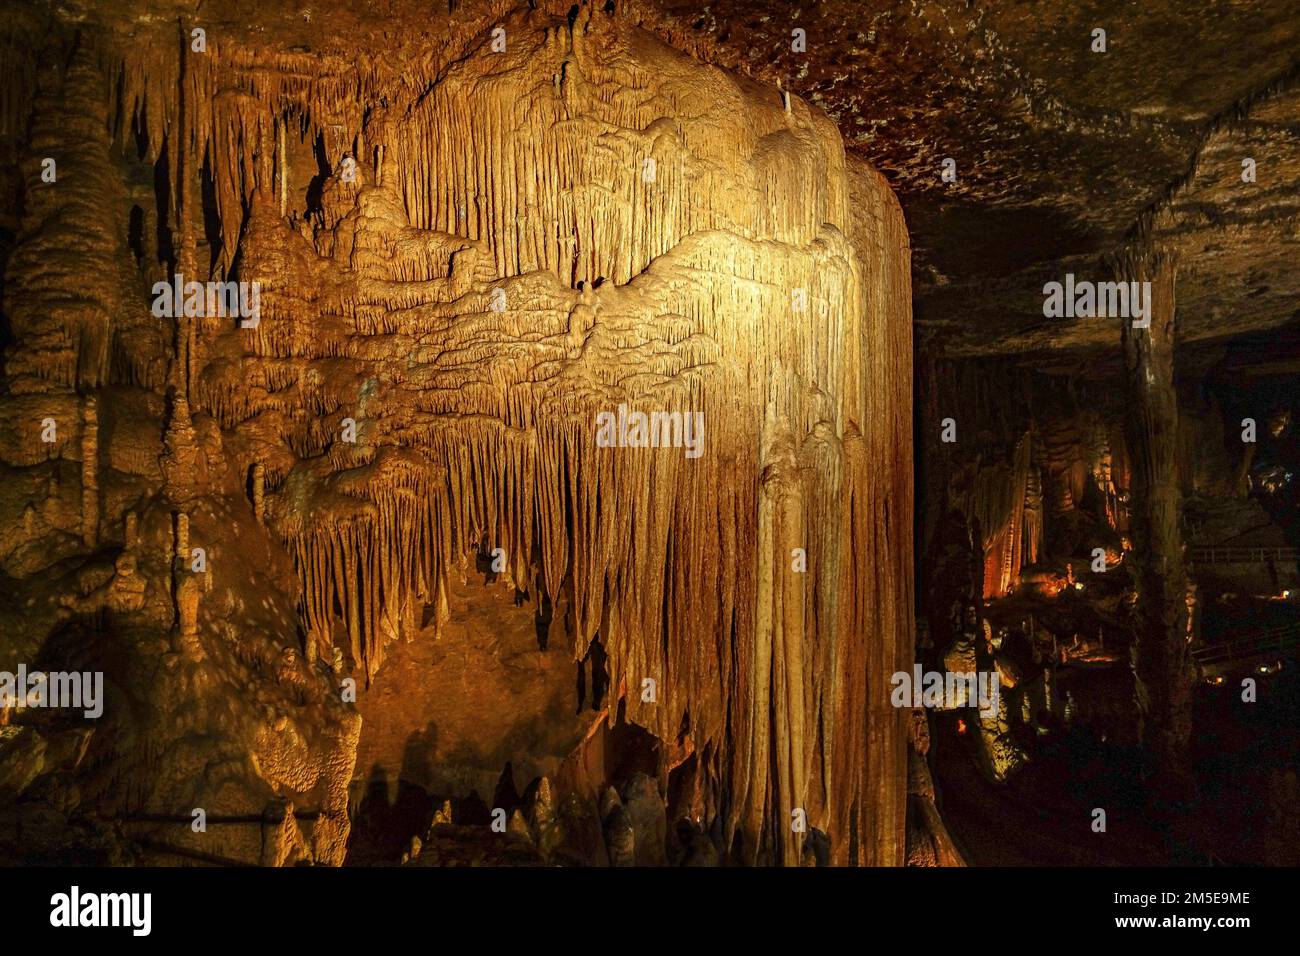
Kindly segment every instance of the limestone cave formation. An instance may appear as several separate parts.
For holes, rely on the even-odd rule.
[[[1300,446],[1292,417],[1300,397],[1300,12],[1265,0],[1180,4],[839,0],[776,6],[745,0],[389,0],[2,0],[0,129],[0,864],[34,866],[644,867],[1297,864],[1300,826]]]

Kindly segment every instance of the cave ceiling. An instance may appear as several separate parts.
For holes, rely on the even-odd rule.
[[[793,5],[780,12],[772,4],[727,0],[705,4],[660,0],[679,28],[706,38],[725,62],[782,85],[826,110],[841,126],[848,148],[880,168],[900,196],[912,235],[918,340],[938,340],[949,355],[1025,353],[1118,343],[1118,329],[1106,321],[1043,319],[1041,285],[1066,273],[1111,278],[1102,258],[1141,231],[1178,250],[1180,268],[1180,333],[1189,343],[1280,326],[1295,319],[1296,204],[1300,196],[1300,98],[1291,89],[1300,52],[1300,7],[1290,3],[1229,0],[1202,3],[1029,0],[989,2],[824,2]],[[788,38],[795,25],[807,30],[807,54],[794,53]],[[1243,158],[1256,160],[1257,182],[1241,183]],[[1106,53],[1092,52],[1092,30],[1106,29]],[[942,160],[956,159],[957,182],[942,181]]]
[[[1287,327],[1300,316],[1294,305],[1300,141],[1300,6],[1269,0],[1211,0],[1199,3],[1035,0],[944,1],[844,0],[774,4],[752,0],[627,0],[622,10],[691,55],[781,86],[824,110],[838,123],[848,148],[883,172],[901,200],[911,233],[917,340],[953,357],[1010,354],[1050,364],[1049,351],[1090,352],[1117,344],[1118,328],[1102,319],[1044,319],[1042,285],[1070,273],[1102,281],[1112,277],[1105,257],[1140,235],[1176,249],[1180,263],[1180,335],[1185,343],[1213,344],[1240,333]],[[400,78],[409,64],[457,47],[446,39],[487,29],[515,3],[300,0],[268,7],[241,0],[220,5],[132,0],[105,4],[71,1],[47,6],[8,5],[11,37],[40,33],[42,18],[104,22],[126,32],[182,17],[199,18],[253,50],[268,51],[261,69],[284,71],[296,53],[317,72],[334,60],[342,73],[362,55],[374,73]],[[1255,159],[1257,182],[1241,182],[1242,162]],[[806,30],[806,52],[791,49],[794,29]],[[943,160],[956,162],[956,182],[943,181]],[[1097,27],[1106,30],[1106,52],[1092,50]]]

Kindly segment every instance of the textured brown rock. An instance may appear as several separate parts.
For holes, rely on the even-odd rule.
[[[67,23],[31,58],[39,80],[16,89],[35,132],[21,147],[29,204],[4,279],[13,340],[5,354],[4,432],[24,437],[34,428],[32,399],[63,410],[54,447],[6,439],[4,513],[6,566],[33,594],[50,562],[88,563],[90,543],[113,548],[127,507],[139,513],[135,569],[147,586],[102,624],[78,618],[77,638],[134,647],[115,686],[146,705],[93,760],[126,784],[110,789],[113,813],[260,815],[276,799],[307,809],[258,826],[150,837],[156,845],[274,863],[341,860],[358,725],[324,661],[366,684],[382,681],[386,645],[448,619],[447,574],[477,552],[504,554],[500,574],[530,600],[565,605],[562,653],[585,662],[598,640],[616,714],[669,742],[686,726],[700,765],[700,800],[739,861],[800,862],[802,837],[787,824],[796,809],[829,838],[833,862],[901,863],[905,725],[883,692],[911,637],[910,272],[903,216],[883,178],[845,155],[838,130],[808,103],[695,62],[638,27],[625,12],[581,7],[574,18],[484,3],[385,42],[377,20],[339,5],[305,25],[273,12],[249,27],[236,8],[203,18],[207,47],[189,48],[189,23],[125,18],[143,4],[102,16],[73,43]],[[595,424],[621,408],[702,416],[701,450],[602,447]],[[206,315],[199,293],[173,317],[151,314],[149,289],[176,278],[257,284],[257,315]],[[58,187],[38,180],[45,150],[63,155]],[[48,614],[31,611],[23,629],[39,643]],[[663,826],[634,852],[663,856]],[[60,251],[71,220],[82,266]],[[503,52],[483,42],[497,22],[510,38]],[[544,855],[564,841],[533,821]],[[227,681],[255,688],[237,701],[222,700]],[[88,256],[102,262],[88,288],[78,278]],[[153,653],[174,629],[179,658]],[[132,229],[132,203],[157,234]]]

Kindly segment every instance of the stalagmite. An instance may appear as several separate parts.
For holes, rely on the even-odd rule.
[[[176,604],[178,616],[176,650],[192,660],[202,656],[201,647],[198,642],[198,613],[201,591],[201,587],[195,574],[186,571],[181,573],[176,592]]]

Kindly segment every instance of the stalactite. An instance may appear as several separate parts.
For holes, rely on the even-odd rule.
[[[955,502],[961,511],[977,519],[982,534],[983,562],[983,596],[988,597],[1004,595],[1017,577],[1025,561],[1024,542],[1026,523],[1025,507],[1029,488],[1032,453],[1031,437],[1027,432],[1014,445],[1008,462],[1000,461],[978,467],[963,500]]]
[[[188,401],[183,394],[174,391],[171,396],[172,400],[164,438],[164,454],[162,463],[167,493],[173,501],[183,503],[192,499],[199,490],[196,482],[197,472],[197,446]]]
[[[1044,523],[1043,518],[1043,500],[1040,468],[1033,464],[1028,472],[1025,490],[1024,511],[1024,532],[1022,545],[1023,557],[1022,565],[1032,565],[1037,563],[1043,542]]]
[[[1005,530],[1005,547],[996,594],[1005,594],[1013,582],[1017,580],[1024,561],[1023,545],[1025,533],[1025,504],[1027,496],[1032,449],[1031,436],[1027,433],[1016,445],[1013,455],[1011,474],[1011,507]]]
[[[98,456],[98,428],[97,405],[95,398],[91,395],[86,401],[83,416],[83,427],[81,447],[82,463],[82,538],[85,545],[91,549],[97,544],[99,513],[99,488],[97,468]]]
[[[252,468],[251,480],[252,490],[252,503],[255,517],[259,523],[263,523],[265,518],[264,508],[265,486],[265,468],[263,462],[255,462]]]
[[[112,337],[130,282],[124,263],[129,259],[122,232],[116,228],[126,207],[121,181],[109,158],[103,78],[90,43],[76,48],[66,70],[43,70],[33,105],[33,124],[20,165],[25,177],[23,222],[6,265],[6,314],[14,342],[5,352],[5,373],[9,394],[43,394],[99,387],[108,381]],[[51,182],[41,178],[48,171],[55,177]],[[46,160],[53,160],[56,166],[47,171]]]

